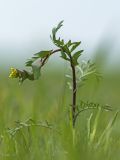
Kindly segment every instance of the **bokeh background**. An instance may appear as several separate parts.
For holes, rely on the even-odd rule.
[[[19,1],[13,0],[0,0],[0,45],[0,56],[1,54],[0,62],[0,66],[7,67],[14,65],[22,65],[25,60],[35,53],[41,50],[48,48],[54,48],[51,42],[49,37],[51,30],[59,21],[64,20],[64,26],[59,34],[61,36],[66,40],[70,39],[75,40],[82,40],[82,47],[85,51],[84,56],[87,57],[94,55],[96,50],[100,47],[107,47],[109,53],[107,59],[111,66],[113,64],[119,63],[119,56],[120,48],[119,50],[120,42],[120,12],[119,8],[120,4],[119,0],[105,0],[107,1],[101,0],[102,1],[96,0],[74,0],[63,0],[57,1],[53,0],[49,1],[34,0],[23,0]],[[59,63],[59,61],[56,62]]]
[[[49,160],[74,160],[86,159],[105,160],[119,160],[120,154],[119,150],[120,146],[120,114],[115,114],[120,108],[120,0],[58,0],[60,1],[52,0],[0,0],[0,160],[24,160],[31,160],[36,159]],[[111,106],[113,110],[112,112],[108,112],[96,110],[90,110],[85,112],[79,116],[76,126],[76,144],[74,148],[71,135],[71,131],[69,123],[69,107],[71,103],[71,92],[67,85],[67,80],[64,74],[69,73],[68,64],[57,55],[52,57],[42,72],[42,75],[39,81],[32,82],[27,80],[20,86],[17,80],[8,78],[10,69],[10,67],[20,68],[23,69],[25,65],[26,60],[35,53],[41,50],[53,49],[57,48],[51,43],[50,36],[52,28],[58,24],[62,20],[64,20],[64,25],[58,34],[67,41],[70,39],[73,41],[82,41],[81,48],[85,51],[79,60],[90,60],[95,62],[98,69],[102,75],[102,79],[98,82],[95,77],[88,77],[88,79],[83,87],[79,89],[77,96],[77,101],[78,105],[81,100]],[[36,122],[48,122],[63,134],[58,134],[56,131],[34,126],[30,127],[26,127],[31,117]],[[19,130],[19,125],[18,121],[22,121],[23,128]],[[91,144],[89,135],[90,131],[93,136],[93,141]],[[14,132],[14,128],[18,129],[13,137],[11,138],[10,134]],[[97,145],[99,141],[101,143]]]

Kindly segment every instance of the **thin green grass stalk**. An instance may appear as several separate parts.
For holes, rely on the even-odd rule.
[[[87,124],[87,129],[88,141],[89,143],[91,131],[91,120],[93,116],[93,113],[91,113],[88,119]]]
[[[98,143],[97,143],[96,147],[101,146],[99,145],[105,142],[105,151],[108,145],[109,145],[109,141],[110,135],[112,131],[114,124],[116,121],[118,115],[120,111],[117,111],[113,117],[113,119],[109,122],[107,126],[104,130],[102,134],[99,139]]]
[[[22,130],[20,130],[21,135],[22,135],[25,147],[27,151],[30,151],[30,149],[28,145],[27,140]]]
[[[18,147],[17,142],[14,137],[13,141],[14,139],[15,151],[16,155],[18,155]]]
[[[75,127],[73,127],[72,132],[73,142],[73,146],[75,146],[76,137],[76,133],[75,130],[76,132]]]
[[[101,112],[101,108],[99,108],[96,115],[93,126],[92,133],[90,133],[90,139],[89,140],[90,144],[92,144],[94,140],[96,133],[99,119]]]

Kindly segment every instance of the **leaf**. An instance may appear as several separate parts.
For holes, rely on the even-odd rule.
[[[27,66],[31,66],[33,62],[32,60],[28,60],[25,65]]]
[[[74,44],[71,49],[70,52],[72,52],[81,44],[81,40],[80,42],[76,42],[72,43]]]
[[[67,45],[67,44],[63,46],[62,49],[62,50],[68,54],[69,56],[70,52],[69,49]]]
[[[26,66],[29,66],[27,67],[32,66],[32,63],[39,57],[33,57],[26,62]]]
[[[51,50],[47,51],[41,51],[35,54],[33,54],[39,58],[44,58],[49,55],[51,55],[49,54],[53,51]]]
[[[56,32],[56,28],[53,28],[52,31],[53,39],[55,36]]]
[[[83,51],[84,50],[79,50],[81,51],[76,52],[72,57],[74,65],[78,65],[79,64],[78,61],[77,61]]]
[[[45,56],[49,56],[52,51],[53,50],[48,50],[50,51],[41,51],[37,53],[34,54],[34,57],[33,57],[26,62],[26,66],[30,67],[31,65],[32,67],[32,63],[34,63],[37,59],[42,58],[40,59],[47,57]]]
[[[81,51],[77,51],[73,56],[73,59],[78,59],[79,58],[81,54],[84,50],[79,50]]]
[[[65,60],[70,61],[69,57],[68,59],[67,56],[62,50],[61,52],[61,56],[59,56]]]
[[[51,36],[54,42],[55,42],[56,38],[56,34],[59,29],[63,26],[63,21],[64,20],[60,21],[58,25],[56,26],[58,27],[54,27],[52,30],[52,36]]]
[[[63,26],[63,22],[65,21],[61,20],[63,21],[60,21],[56,28],[56,32]]]
[[[34,80],[35,80],[39,79],[40,75],[40,72],[41,64],[39,60],[41,59],[37,59],[33,64],[32,62],[32,67],[34,76]]]
[[[69,48],[72,44],[70,39],[67,44],[67,45]]]
[[[60,40],[60,37],[59,39],[54,41],[55,44],[59,47],[63,46],[64,44],[64,40]]]

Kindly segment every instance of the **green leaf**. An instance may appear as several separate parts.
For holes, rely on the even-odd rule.
[[[79,64],[77,60],[75,59],[73,59],[73,63],[75,67],[76,66]]]
[[[31,66],[33,62],[32,60],[28,60],[25,65],[27,66]]]
[[[26,62],[26,66],[30,67],[31,65],[32,67],[32,63],[34,63],[37,59],[42,58],[46,58],[44,57],[49,56],[52,51],[53,50],[48,50],[50,51],[41,51],[33,55],[35,56],[33,57]]]
[[[84,50],[79,50],[81,51],[77,51],[73,56],[73,59],[78,59],[79,58],[81,54]]]
[[[79,63],[78,64],[78,59],[83,51],[84,50],[79,50],[81,51],[76,52],[72,57],[74,65],[78,65]]]
[[[80,42],[74,42],[72,47],[70,51],[72,52],[82,43]]]
[[[67,45],[69,48],[72,44],[70,39],[67,44]]]
[[[34,80],[35,80],[39,79],[40,75],[40,72],[41,64],[38,58],[33,64],[32,62],[32,67],[34,76]]]
[[[56,34],[59,29],[63,26],[63,21],[60,21],[58,25],[56,26],[58,27],[54,27],[52,30],[52,36],[51,36],[54,42],[56,39]]]
[[[70,61],[69,57],[68,59],[67,56],[62,50],[61,52],[61,56],[59,56],[65,60]]]
[[[53,38],[55,36],[56,32],[56,28],[53,28],[52,31]]]
[[[26,66],[30,67],[31,65],[32,67],[32,63],[39,57],[33,57],[26,62]]]
[[[63,21],[60,21],[56,28],[56,32],[63,26],[63,22],[65,21],[61,20]]]
[[[68,54],[69,56],[70,52],[69,49],[67,45],[67,44],[63,46],[62,49],[62,50]]]
[[[51,55],[49,54],[53,51],[51,50],[47,51],[41,51],[35,54],[33,54],[39,58],[44,58],[49,55]]]
[[[64,44],[64,40],[60,40],[60,37],[59,39],[54,41],[55,44],[59,47],[63,46]]]

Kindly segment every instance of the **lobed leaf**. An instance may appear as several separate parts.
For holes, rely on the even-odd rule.
[[[67,56],[62,50],[61,52],[61,56],[59,56],[65,60],[70,61],[70,60]]]
[[[81,40],[80,42],[75,42],[71,44],[73,45],[70,51],[71,52],[72,52],[81,44]]]
[[[49,56],[52,51],[53,50],[50,50],[46,51],[41,51],[33,55],[38,56],[35,58],[46,58],[44,57]]]
[[[78,51],[72,56],[72,57],[74,65],[78,65],[79,63],[78,62],[78,58],[82,55],[80,54],[84,51],[82,50]]]
[[[59,29],[63,26],[63,20],[61,21],[60,22],[57,26],[58,27],[54,27],[52,30],[52,36],[51,37],[54,42],[56,39],[56,34]]]

